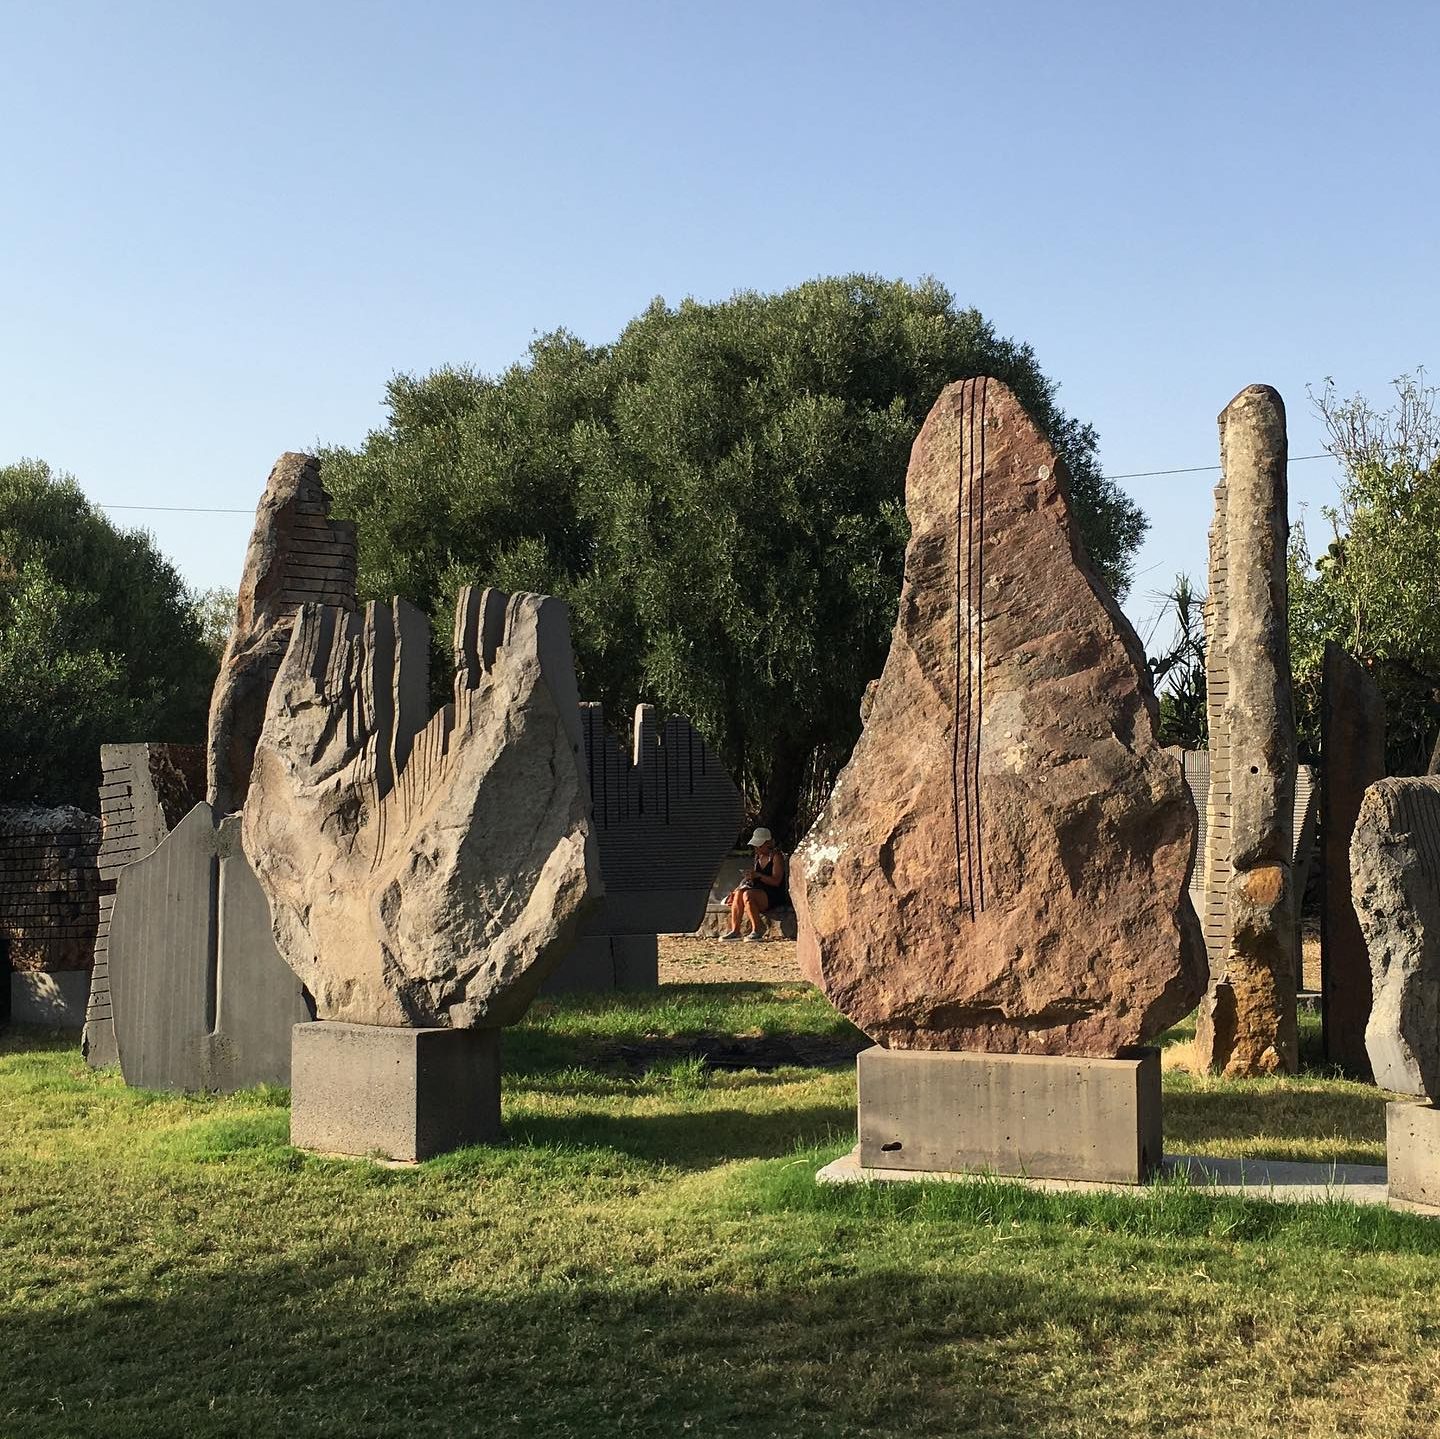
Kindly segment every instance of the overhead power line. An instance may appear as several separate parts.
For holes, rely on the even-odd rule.
[[[109,510],[172,513],[245,515],[253,517],[254,509],[147,505],[94,502],[97,508]],[[1184,474],[1220,471],[1222,467],[1218,465],[1189,467],[1108,475],[1105,479],[1114,481],[1139,478],[1161,477]],[[1326,452],[1312,455],[1288,457],[1288,463],[1330,458]]]

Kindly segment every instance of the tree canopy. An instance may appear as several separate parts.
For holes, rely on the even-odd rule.
[[[0,800],[96,806],[100,743],[153,739],[198,740],[203,733],[215,661],[202,642],[200,626],[179,575],[144,532],[121,530],[92,508],[72,479],[54,474],[42,461],[25,461],[0,469],[0,772]]]
[[[1333,531],[1333,541],[1314,560],[1303,525],[1293,530],[1290,577],[1292,660],[1296,678],[1297,718],[1302,736],[1313,740],[1318,729],[1319,684],[1325,641],[1336,640],[1371,669],[1386,699],[1388,760],[1392,773],[1415,773],[1433,766],[1432,752],[1440,749],[1440,608],[1435,603],[1440,577],[1440,392],[1425,384],[1423,371],[1394,381],[1395,403],[1381,410],[1360,395],[1342,398],[1330,380],[1313,399],[1329,433],[1327,449],[1342,465],[1339,503],[1323,512]]]
[[[752,810],[787,837],[835,776],[858,736],[861,693],[882,665],[896,611],[906,537],[902,486],[912,440],[946,382],[988,373],[1010,384],[1067,462],[1078,523],[1094,562],[1119,593],[1146,522],[1134,504],[1099,473],[1094,430],[1065,414],[1029,346],[999,337],[976,310],[958,308],[944,287],[852,276],[814,281],[776,295],[741,293],[722,303],[651,304],[611,345],[588,345],[563,330],[536,339],[526,360],[493,377],[458,367],[393,379],[387,390],[389,422],[357,448],[324,451],[324,474],[339,513],[358,520],[362,593],[370,598],[401,594],[427,605],[443,634],[458,586],[476,582],[553,593],[569,601],[583,693],[604,702],[614,722],[640,700],[689,715],[745,785]]]

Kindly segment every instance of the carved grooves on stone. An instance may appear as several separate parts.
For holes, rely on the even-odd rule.
[[[988,378],[963,381],[955,405],[960,426],[959,476],[956,491],[955,639],[954,704],[952,740],[952,796],[957,890],[960,908],[973,920],[985,905],[980,799],[980,748],[983,695],[983,583],[985,439]]]
[[[1215,509],[1210,541],[1209,593],[1203,607],[1206,637],[1207,720],[1209,737],[1208,786],[1204,831],[1202,924],[1212,971],[1222,966],[1229,946],[1229,888],[1231,869],[1231,758],[1227,707],[1230,683],[1227,649],[1229,634],[1227,506],[1228,489],[1223,475],[1214,492]]]
[[[476,694],[512,635],[514,615],[526,596],[466,587],[458,595],[454,636],[455,671],[453,701],[429,715],[429,628],[423,613],[402,598],[387,605],[371,602],[360,615],[328,607],[308,606],[301,612],[298,660],[322,703],[337,706],[327,742],[360,759],[353,774],[373,818],[372,872],[386,855],[392,825],[402,834],[446,780],[454,732],[469,730]]]

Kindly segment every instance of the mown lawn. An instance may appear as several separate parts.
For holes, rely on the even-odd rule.
[[[284,1093],[189,1099],[138,1092],[87,1070],[73,1044],[33,1035],[0,1039],[0,1436],[615,1435],[1396,1436],[1440,1435],[1440,1222],[1376,1210],[1241,1203],[1170,1187],[1145,1198],[1040,1196],[1006,1184],[818,1190],[813,1170],[853,1143],[853,1031],[804,985],[668,986],[650,1000],[545,1002],[507,1040],[509,1142],[401,1171],[301,1156],[288,1148]],[[1171,1151],[1381,1162],[1384,1095],[1322,1074],[1249,1086],[1197,1080],[1167,1070],[1167,1146]]]

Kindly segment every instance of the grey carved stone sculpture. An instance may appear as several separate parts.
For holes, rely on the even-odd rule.
[[[1366,1079],[1371,1072],[1365,1041],[1372,1001],[1370,958],[1351,895],[1350,844],[1366,790],[1385,775],[1385,708],[1379,689],[1364,667],[1332,640],[1324,648],[1321,715],[1324,766],[1322,776],[1322,826],[1323,901],[1321,939],[1321,980],[1325,1058]]]
[[[384,1026],[495,1028],[517,1020],[578,929],[588,902],[601,891],[598,853],[588,811],[579,710],[565,605],[552,598],[466,589],[456,605],[454,699],[432,717],[428,705],[429,629],[421,613],[402,599],[358,614],[319,605],[302,609],[270,696],[244,813],[245,846],[267,895],[279,950],[315,999],[318,1019]]]
[[[1205,925],[1211,977],[1197,1017],[1196,1058],[1201,1067],[1241,1076],[1294,1071],[1298,1061],[1296,1018],[1295,894],[1292,825],[1296,769],[1287,619],[1287,442],[1284,403],[1271,387],[1252,384],[1235,397],[1219,417],[1222,469],[1210,542],[1210,592],[1206,610],[1211,786],[1208,804]]]
[[[354,524],[329,519],[330,498],[321,484],[319,461],[313,456],[288,451],[277,460],[258,506],[237,598],[237,613],[212,694],[207,749],[207,800],[219,815],[238,811],[243,804],[272,681],[287,647],[296,614],[303,604],[318,603],[353,610],[356,605],[356,558]]]
[[[238,815],[217,822],[209,805],[200,802],[147,857],[129,864],[120,875],[110,937],[115,1035],[122,1072],[128,1085],[150,1088],[228,1092],[264,1083],[289,1084],[292,1027],[311,1018],[299,982],[280,959],[271,934],[268,907],[242,849]]]
[[[1375,1080],[1384,1089],[1440,1100],[1440,777],[1388,778],[1371,785],[1363,797],[1351,842],[1351,888],[1355,910],[1369,950],[1373,1001],[1364,1037]]]
[[[710,887],[721,862],[736,842],[744,820],[743,801],[728,772],[685,717],[676,716],[657,727],[654,708],[641,704],[634,713],[631,752],[627,755],[604,724],[602,706],[586,703],[581,709],[592,818],[597,831],[605,893],[603,908],[589,927],[595,933],[624,934],[684,933],[694,931],[703,919]]]
[[[154,851],[190,810],[203,786],[204,752],[197,746],[138,743],[101,746],[102,782],[100,792],[102,815],[102,839],[98,858],[101,887],[98,921],[82,1051],[91,1065],[99,1068],[119,1062],[112,997],[110,935],[119,875],[129,865]]]

